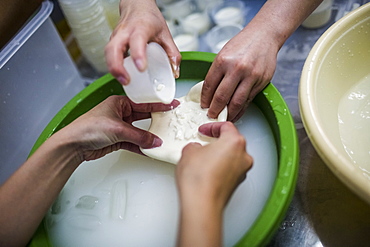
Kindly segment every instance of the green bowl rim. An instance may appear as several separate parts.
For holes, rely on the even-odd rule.
[[[273,84],[269,83],[257,97],[264,98],[271,104],[278,105],[280,109],[274,109],[273,105],[271,109],[274,113],[277,125],[277,131],[284,134],[283,136],[275,134],[275,139],[277,143],[278,149],[279,168],[275,182],[269,198],[259,216],[246,234],[237,242],[236,246],[263,246],[268,244],[284,217],[293,196],[298,175],[299,157],[299,150],[297,134],[294,122],[288,107],[283,98]],[[116,79],[110,74],[106,74],[85,88],[66,104],[55,116],[45,128],[35,143],[29,155],[34,153],[39,146],[48,138],[58,130],[56,126],[65,127],[60,125],[66,116],[65,115],[73,110],[93,92],[100,90],[104,83]],[[217,54],[203,52],[182,52],[182,61],[192,61],[190,60],[212,63]],[[42,242],[42,237],[38,237],[36,232],[34,238],[30,241],[30,246],[37,246],[36,241]],[[38,230],[39,234],[47,234],[41,225]],[[49,240],[43,240],[44,244]]]

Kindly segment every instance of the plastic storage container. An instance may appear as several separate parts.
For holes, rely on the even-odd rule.
[[[1,115],[0,122],[1,133],[0,138],[1,147],[0,152],[0,183],[4,182],[26,159],[33,144],[46,125],[59,110],[65,104],[76,94],[84,88],[84,83],[78,71],[62,41],[52,21],[49,17],[53,9],[53,4],[48,1],[44,1],[36,12],[23,27],[0,52],[0,111]]]

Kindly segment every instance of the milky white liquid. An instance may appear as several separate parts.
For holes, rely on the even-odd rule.
[[[177,35],[173,38],[176,45],[180,51],[194,51],[198,50],[199,46],[198,38],[192,34],[181,34]]]
[[[339,130],[343,146],[354,164],[363,171],[363,174],[370,179],[370,104],[370,75],[369,75],[351,87],[342,97],[339,104],[338,111]]]
[[[205,13],[194,13],[192,14],[187,16],[182,22],[183,25],[186,30],[196,31],[199,35],[204,33],[209,29],[211,24],[209,18],[209,16]]]
[[[58,199],[46,217],[46,227],[53,246],[153,246],[175,246],[176,240],[178,220],[178,201],[174,175],[176,166],[124,151],[117,151],[95,161],[84,162],[75,172],[67,183]],[[237,124],[238,129],[247,139],[247,149],[254,159],[254,166],[249,172],[246,179],[238,188],[233,195],[225,211],[224,218],[224,246],[232,246],[246,233],[260,213],[268,197],[274,182],[277,170],[277,152],[273,136],[266,120],[259,109],[252,104],[243,117]],[[185,95],[194,83],[177,83],[177,98]],[[135,124],[144,129],[149,127],[150,121],[143,120]]]
[[[218,25],[235,24],[243,24],[243,16],[242,12],[239,8],[233,7],[225,7],[216,12],[215,16],[214,17],[215,21]]]
[[[165,84],[160,81],[156,79],[153,80],[154,87],[157,92],[161,92],[162,91],[166,88]]]

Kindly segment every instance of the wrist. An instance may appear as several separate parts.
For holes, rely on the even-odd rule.
[[[51,155],[57,155],[61,157],[63,157],[64,162],[63,163],[67,164],[70,166],[75,168],[84,161],[83,156],[81,145],[78,141],[75,141],[73,137],[69,137],[68,135],[65,135],[64,131],[59,131],[51,136],[43,145],[44,146],[48,146],[49,151]]]
[[[186,198],[182,198],[180,204],[180,225],[178,237],[178,246],[215,246],[213,247],[222,246],[222,238],[223,208],[219,205],[214,204],[213,201],[206,197],[203,198],[190,197]]]
[[[182,208],[191,209],[196,212],[200,214],[212,214],[213,216],[217,216],[222,215],[225,204],[224,200],[222,200],[222,196],[218,194],[212,187],[210,190],[203,189],[199,187],[192,190],[185,186],[185,190],[180,191],[180,200]]]
[[[121,0],[119,4],[119,9],[121,17],[123,13],[130,13],[137,10],[145,14],[146,10],[145,12],[146,9],[149,10],[153,9],[153,6],[157,8],[156,0]]]
[[[291,34],[295,31],[299,24],[298,19],[299,15],[292,14],[291,11],[296,9],[290,7],[286,7],[287,3],[282,3],[279,1],[267,1],[260,10],[247,26],[249,26],[256,32],[263,36],[263,39],[271,40],[276,46],[280,49]]]
[[[275,25],[279,25],[276,23],[268,22],[259,18],[254,18],[241,32],[245,33],[247,38],[253,40],[250,42],[257,42],[258,44],[262,42],[267,44],[268,48],[273,48],[277,53],[283,45],[287,39],[289,37],[290,33],[283,32],[280,28],[276,28]]]

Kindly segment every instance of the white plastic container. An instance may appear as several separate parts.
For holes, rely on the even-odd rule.
[[[175,43],[179,50],[180,51],[196,51],[198,50],[200,45],[199,42],[199,37],[198,33],[194,30],[187,30],[181,25],[173,29],[171,33],[173,37]]]
[[[214,4],[217,4],[222,2],[224,0],[195,0],[196,5],[198,9],[198,10],[202,11],[207,9],[210,6]]]
[[[195,7],[194,3],[190,0],[180,0],[164,5],[163,8],[163,13],[166,19],[170,19],[168,20],[175,19],[180,19],[185,17],[190,14],[194,11]]]
[[[130,75],[130,83],[123,87],[128,97],[135,103],[148,103],[161,102],[167,104],[171,103],[175,96],[175,80],[167,54],[159,44],[155,43],[150,43],[147,47],[147,68],[144,72],[140,72],[136,67],[134,62],[130,56],[124,59],[124,67]]]
[[[112,31],[111,27],[106,16],[106,11],[103,6],[103,3],[99,0],[59,0],[60,6],[76,40],[84,56],[91,65],[95,68],[97,72],[104,73],[108,72],[108,69],[105,60],[104,48],[110,38]]]
[[[37,11],[17,34],[0,52],[0,80],[1,84],[0,97],[0,110],[1,114],[0,123],[1,132],[0,137],[1,146],[0,151],[0,184],[4,182],[26,159],[33,145],[41,132],[59,110],[76,94],[84,88],[84,83],[76,67],[49,16],[53,9],[53,4],[45,0]]]
[[[209,16],[207,12],[205,11],[203,12],[195,12],[191,14],[180,20],[181,25],[183,26],[184,30],[193,31],[194,31],[200,35],[208,31],[211,25],[211,21]]]
[[[199,48],[199,43],[198,36],[194,33],[183,33],[179,34],[174,37],[174,41],[180,51],[197,51]]]
[[[221,26],[217,25],[211,29],[206,35],[206,43],[210,49],[213,53],[218,53],[224,46],[227,42],[240,32],[243,28],[241,25],[227,25]]]
[[[114,29],[118,23],[118,22],[120,18],[119,8],[119,4],[120,0],[100,0],[103,6],[107,20],[112,29]]]
[[[210,10],[211,15],[213,22],[217,25],[230,25],[235,24],[244,26],[245,22],[245,13],[246,9],[244,3],[241,1],[236,1],[238,0],[234,1],[225,1],[218,4],[213,5]]]
[[[332,10],[333,0],[324,0],[306,19],[302,24],[303,27],[310,28],[319,28],[323,26],[329,22],[331,17]]]

